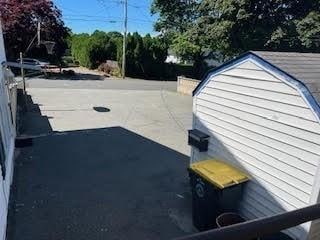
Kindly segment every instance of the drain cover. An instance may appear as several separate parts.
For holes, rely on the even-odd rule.
[[[112,111],[108,108],[104,107],[93,107],[94,110],[98,112],[105,113],[103,112],[108,112]]]

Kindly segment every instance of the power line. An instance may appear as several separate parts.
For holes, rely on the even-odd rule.
[[[82,14],[84,12],[75,11],[77,10],[72,9],[62,6],[61,2],[57,0],[55,1],[55,5],[59,7],[59,9],[61,9],[63,14],[64,10],[65,11],[72,13],[78,14]],[[97,13],[97,14],[103,12],[103,10],[102,10],[98,12]],[[65,15],[64,13],[63,15]]]
[[[130,4],[128,5],[138,10],[142,15],[150,20],[150,22],[154,22],[152,18],[151,17],[146,15],[141,9],[142,7],[136,5],[132,5]]]
[[[67,21],[72,21],[93,22],[110,23],[112,24],[119,23],[123,24],[124,30],[124,38],[126,38],[128,26],[128,23],[136,23],[141,26],[141,25],[153,23],[157,22],[150,17],[152,16],[147,16],[147,14],[142,11],[142,8],[150,8],[150,5],[134,4],[128,3],[128,0],[97,0],[97,3],[99,3],[103,10],[101,11],[105,13],[105,16],[97,15],[92,15],[78,12],[68,8],[62,7],[61,8],[66,10],[70,13],[63,14],[63,19]],[[110,6],[113,5],[118,5],[116,7],[123,4],[124,10],[123,20],[120,16],[111,16],[110,9],[115,9]],[[128,17],[128,6],[137,10],[143,18],[134,18]],[[122,72],[125,76],[125,55],[123,58],[124,62],[123,64],[124,68]],[[126,39],[124,39],[123,43],[124,49],[126,40]]]
[[[119,5],[120,4],[121,4],[125,1],[121,0],[107,0],[109,1],[103,0],[96,0],[104,4],[105,6],[106,2],[109,3],[113,3],[114,5],[114,3]]]
[[[99,19],[103,18],[106,19],[105,16],[97,15],[94,16],[94,15],[77,14],[67,14],[69,15],[64,15],[64,17],[79,17],[77,16],[88,18],[88,19],[93,18],[101,18]],[[152,23],[156,22],[156,21],[150,18],[150,20],[148,20],[140,18],[134,18],[128,17],[129,20],[135,21],[152,22]],[[109,19],[122,19],[122,18],[114,16],[110,16],[110,17],[107,18]]]
[[[77,21],[92,22],[102,22],[115,23],[124,22],[122,21],[113,20],[101,19],[93,19],[77,18],[64,18],[64,20],[71,21]]]
[[[111,7],[108,7],[105,0],[97,0],[98,3],[103,7],[106,12],[105,12],[108,16],[109,17],[110,17],[109,10],[110,10],[109,8]],[[112,1],[108,1],[108,3],[114,4],[118,4],[118,6],[121,2],[122,1],[113,0]]]
[[[150,5],[144,5],[138,4],[140,5],[134,4],[130,4],[128,3],[129,6],[136,8],[149,8],[152,6]]]
[[[64,15],[64,17],[72,17],[70,18],[77,17],[75,18],[79,17],[89,19],[93,19],[91,18],[98,19],[107,19],[109,20],[120,19],[118,20],[122,19],[122,18],[114,16],[109,16],[106,18],[105,16],[97,15],[93,16],[95,15],[79,14],[67,14],[69,15]]]
[[[129,20],[131,20],[133,22],[141,22],[152,23],[156,23],[156,21],[143,19],[135,18],[129,18]]]
[[[113,18],[103,18],[102,16],[98,18],[95,18],[95,16],[87,17],[78,17],[69,15],[62,18],[65,20],[73,21],[71,20],[78,21],[96,22],[117,22],[122,23],[125,21],[118,18],[120,20],[116,20]],[[148,23],[156,23],[153,21],[151,21],[143,19],[132,18],[128,18],[128,22]]]

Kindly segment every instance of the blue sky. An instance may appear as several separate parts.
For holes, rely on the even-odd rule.
[[[84,32],[91,33],[96,29],[104,31],[118,31],[123,32],[123,5],[120,0],[54,0],[53,1],[61,11],[62,9],[63,19],[66,25],[75,33],[79,33]],[[153,35],[157,34],[153,30],[153,24],[156,20],[156,16],[151,16],[150,12],[150,8],[152,0],[128,0],[128,31],[132,33],[136,31],[144,35],[148,33]]]

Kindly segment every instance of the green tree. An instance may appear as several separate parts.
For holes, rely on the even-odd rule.
[[[15,59],[19,56],[19,52],[24,52],[37,32],[37,25],[39,21],[41,24],[41,32],[42,40],[53,41],[56,43],[55,44],[52,60],[59,61],[61,57],[64,53],[67,47],[67,38],[69,34],[69,29],[65,27],[62,18],[61,12],[54,4],[51,0],[12,0],[8,1],[1,1],[0,6],[0,15],[5,33],[4,36],[5,43],[7,47],[6,49],[8,58]],[[26,53],[29,57],[36,57],[38,56],[35,54],[44,55],[49,58],[49,57],[43,45],[42,45]]]
[[[248,50],[275,50],[288,51],[301,49],[301,44],[298,38],[294,22],[294,19],[299,18],[301,14],[296,11],[299,7],[302,10],[307,7],[302,1],[282,0],[259,1],[243,0],[223,0],[217,1],[203,0],[198,8],[199,12],[199,17],[193,29],[194,32],[204,37],[204,43],[212,49],[216,49],[220,51],[226,56],[232,56]]]
[[[156,37],[152,38],[148,33],[143,39],[143,50],[142,59],[141,63],[142,63],[143,72],[144,76],[149,78],[156,77],[166,77],[164,76],[165,68],[165,61],[167,57],[168,51],[168,46],[166,43],[166,41],[159,37]]]
[[[159,14],[159,18],[155,26],[155,30],[161,32],[165,31],[166,32],[177,32],[182,33],[186,31],[193,23],[197,15],[195,10],[198,5],[197,1],[195,0],[154,0],[151,7],[151,14]]]
[[[71,51],[73,57],[78,61],[79,61],[80,65],[84,66],[89,67],[90,63],[89,56],[89,45],[90,35],[88,34],[76,34],[72,36]]]
[[[92,35],[86,34],[76,34],[72,36],[71,45],[71,52],[73,57],[78,61],[79,61],[80,65],[90,68],[97,68],[99,65],[107,60],[117,60],[117,56],[119,41],[121,35],[119,32],[118,34],[114,32],[110,33],[106,33],[102,31],[95,31]]]
[[[168,47],[164,40],[158,37],[151,37],[149,34],[143,37],[137,33],[129,34],[128,33],[126,47],[126,72],[128,76],[151,78],[160,78],[164,73],[165,62],[167,55],[167,51]],[[83,66],[90,68],[97,68],[99,64],[108,60],[117,60],[120,67],[122,62],[122,53],[123,49],[122,42],[122,34],[115,32],[106,33],[101,31],[96,31],[92,34],[74,34],[71,38],[71,52],[73,57]]]
[[[216,51],[222,54],[224,58],[228,58],[249,50],[304,51],[314,51],[319,52],[320,32],[320,1],[316,0],[272,0],[268,1],[252,0],[210,0],[188,1],[172,0],[168,1],[162,0],[154,0],[153,5],[152,12],[159,14],[159,19],[155,26],[156,31],[161,29],[165,34],[170,34],[172,40],[171,46],[182,58],[193,58],[196,67],[207,50]]]
[[[320,44],[320,13],[315,11],[312,11],[305,17],[301,19],[296,21],[295,23],[297,27],[297,31],[299,35],[299,38],[303,46],[313,51],[318,52],[319,52]]]
[[[194,34],[193,31],[188,31],[186,32],[181,34],[177,34],[173,39],[171,46],[172,50],[179,56],[184,60],[191,61],[193,61],[193,67],[194,77],[199,78],[201,78],[203,73],[207,70],[207,66],[204,60],[206,52],[208,49],[202,41],[203,41],[202,36],[197,33]]]
[[[164,70],[165,62],[167,55],[168,47],[166,43],[161,39],[157,37],[152,37],[148,34],[144,37],[140,36],[137,32],[132,34],[128,34],[126,49],[126,73],[128,76],[149,78],[159,78],[164,77]],[[122,46],[118,50],[118,62],[120,66],[122,62]]]

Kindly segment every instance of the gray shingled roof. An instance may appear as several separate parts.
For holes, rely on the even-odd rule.
[[[306,85],[315,98],[320,106],[320,54],[316,53],[306,53],[284,52],[276,52],[256,51],[252,51],[252,53],[260,57],[294,77]]]

